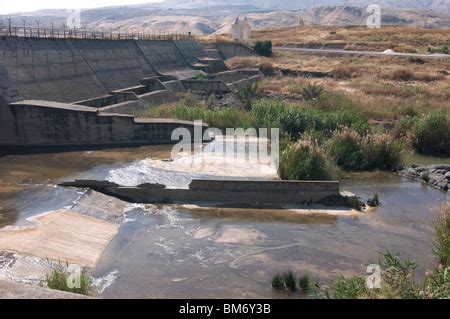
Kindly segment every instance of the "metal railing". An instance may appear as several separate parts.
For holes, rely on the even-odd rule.
[[[156,31],[127,30],[115,29],[105,30],[102,28],[98,29],[88,30],[85,28],[77,28],[71,29],[63,25],[63,28],[41,28],[10,26],[0,26],[0,36],[13,37],[40,38],[61,38],[84,39],[111,40],[179,40],[194,39],[194,36],[189,33],[174,33],[164,32],[160,30]]]

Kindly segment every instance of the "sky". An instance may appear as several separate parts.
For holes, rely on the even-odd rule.
[[[109,6],[120,5],[129,5],[163,1],[161,0],[37,0],[0,0],[0,15],[18,12],[29,12],[44,9],[75,9],[92,8]]]

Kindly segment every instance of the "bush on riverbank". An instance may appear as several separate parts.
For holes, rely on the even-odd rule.
[[[366,117],[360,114],[343,109],[331,110],[324,110],[304,108],[295,105],[285,108],[280,115],[280,123],[282,132],[289,135],[294,138],[297,138],[304,133],[308,131],[314,131],[323,132],[326,136],[330,136],[335,131],[342,127],[352,128],[361,133],[368,131],[370,127],[368,120]]]
[[[67,270],[67,265],[58,264],[52,271],[51,273],[46,275],[45,282],[48,288],[77,294],[86,295],[92,295],[93,291],[91,281],[89,277],[85,272],[81,272],[79,280],[79,287],[70,288],[68,284],[70,280],[70,274]]]
[[[421,118],[416,117],[414,124],[411,129],[410,138],[414,148],[421,153],[428,155],[446,155],[450,154],[450,119],[446,111],[434,111]]]
[[[328,159],[323,151],[311,141],[301,140],[294,144],[288,145],[281,153],[279,167],[279,175],[281,179],[286,180],[332,180],[337,174],[337,170],[332,162]]]
[[[336,130],[330,139],[326,141],[323,147],[318,146],[316,143],[301,141],[287,149],[282,154],[280,158],[280,176],[282,179],[306,177],[311,178],[306,172],[315,168],[317,171],[316,177],[333,176],[337,175],[331,171],[327,174],[322,171],[325,169],[332,169],[336,164],[340,168],[347,171],[376,170],[394,170],[401,164],[402,160],[403,144],[387,134],[371,134],[364,136],[359,135],[356,131],[343,126],[340,130]],[[288,173],[288,171],[294,171],[298,173]],[[302,156],[301,152],[307,153]],[[312,156],[316,161],[311,160]],[[318,167],[313,167],[314,163]],[[320,166],[318,159],[320,158]]]
[[[367,164],[360,135],[356,131],[345,128],[339,131],[336,131],[332,138],[328,142],[326,147],[328,153],[338,166],[345,170],[351,171],[362,170],[366,168]]]
[[[395,170],[401,165],[404,148],[402,141],[394,139],[390,134],[379,134],[375,133],[366,136],[363,140],[363,152],[366,166],[365,169],[374,170]]]

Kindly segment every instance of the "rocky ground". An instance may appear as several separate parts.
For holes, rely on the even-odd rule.
[[[400,175],[418,180],[443,191],[448,191],[450,186],[450,165],[441,165],[421,166],[413,165],[412,167],[403,170],[399,172]]]

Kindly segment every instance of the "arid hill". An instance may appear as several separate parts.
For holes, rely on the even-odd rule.
[[[89,29],[117,29],[133,31],[184,33],[190,32],[197,35],[223,34],[230,31],[230,26],[237,16],[249,18],[254,29],[264,29],[269,28],[297,26],[301,23],[308,25],[338,26],[359,25],[364,25],[368,15],[365,7],[347,6],[323,6],[309,9],[291,10],[269,10],[249,5],[211,5],[204,1],[200,3],[190,3],[189,7],[175,4],[171,8],[170,3],[112,7],[85,10],[81,12],[82,27]],[[392,25],[403,25],[425,27],[446,28],[450,27],[450,10],[398,9],[382,9],[382,23]],[[42,10],[34,12],[10,15],[13,25],[19,26],[23,25],[22,17],[26,19],[25,23],[29,27],[36,27],[38,19],[41,27],[50,27],[52,22],[56,28],[60,28],[67,18],[68,13],[64,10]],[[0,27],[7,25],[6,17],[0,17]],[[440,1],[445,5],[449,1]]]

